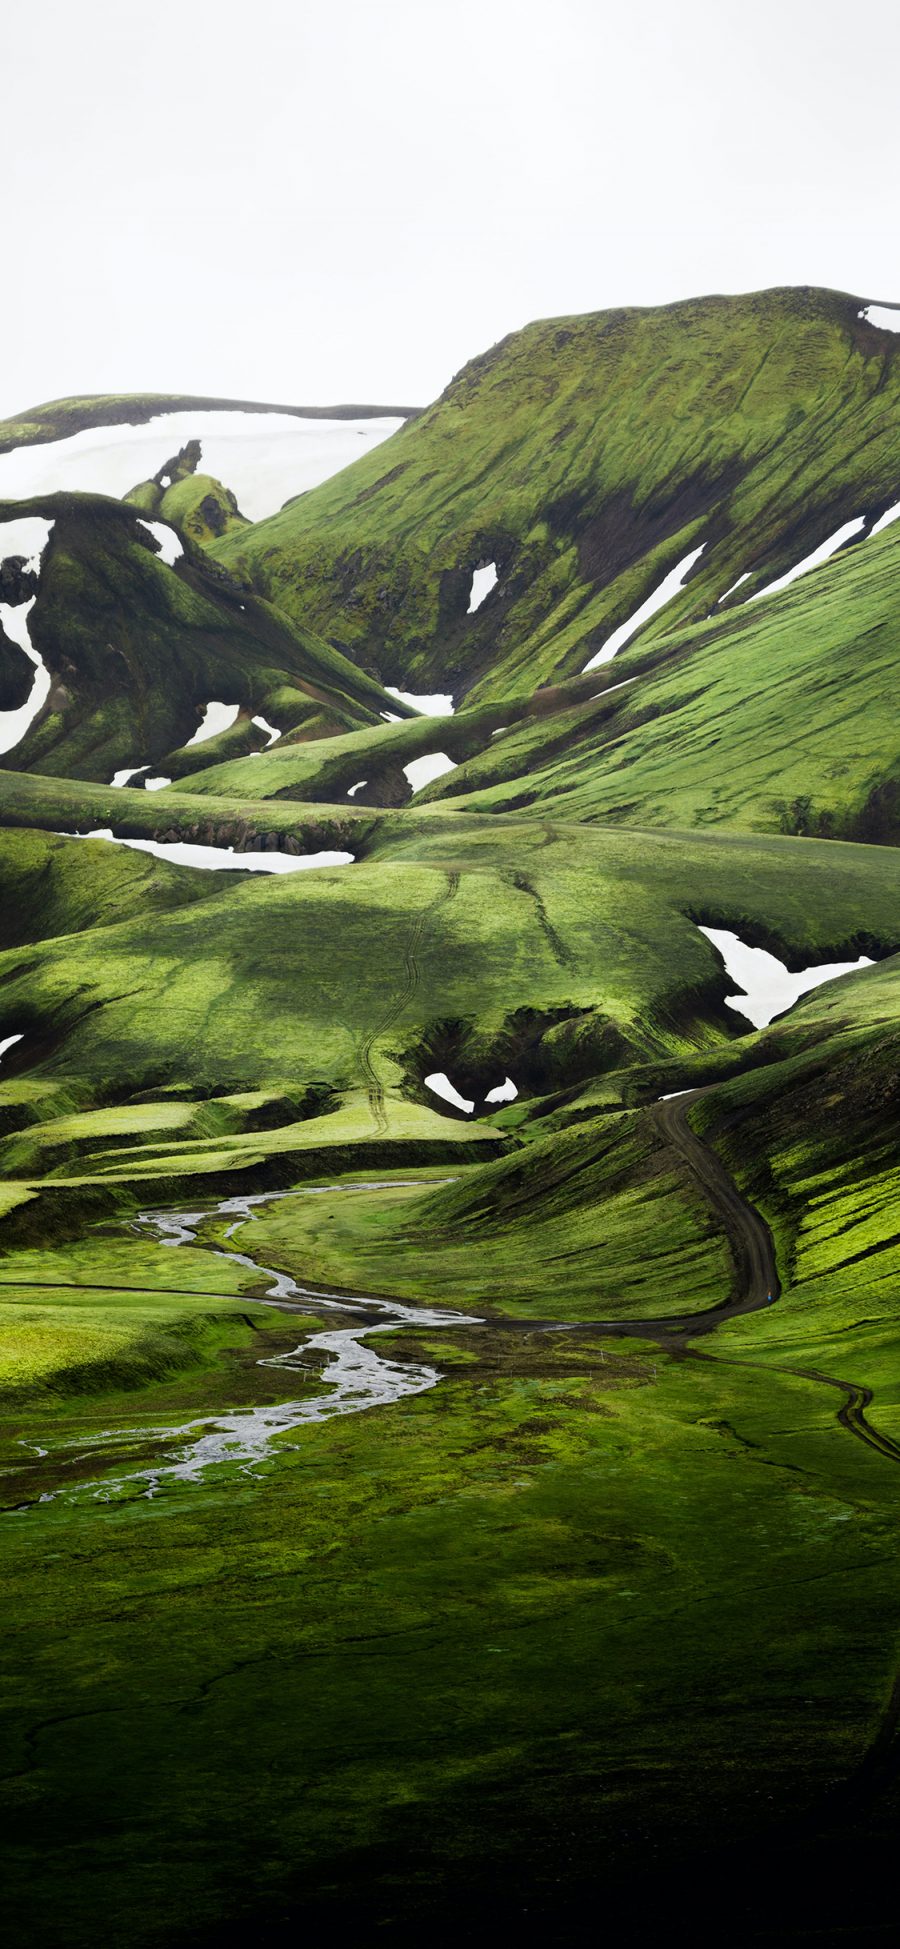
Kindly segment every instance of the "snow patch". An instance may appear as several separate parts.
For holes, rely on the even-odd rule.
[[[858,314],[859,318],[880,329],[896,333],[900,332],[900,307],[871,304],[861,308]]]
[[[513,1101],[518,1095],[518,1088],[508,1076],[501,1085],[497,1085],[487,1093],[485,1099],[486,1103],[500,1103]]]
[[[750,596],[749,601],[753,602],[779,591],[828,559],[847,541],[865,527],[867,517],[859,516],[845,523],[830,537],[788,571]]]
[[[28,620],[36,598],[32,597],[20,604],[0,603],[0,622],[7,637],[18,645],[36,668],[31,691],[23,705],[12,711],[0,712],[0,755],[10,751],[21,742],[50,694],[51,678],[42,658],[32,645]],[[39,574],[41,558],[54,524],[44,517],[20,517],[0,525],[0,555],[4,560],[10,557],[23,557],[26,571]]]
[[[676,565],[627,622],[620,625],[584,667],[583,674],[612,659],[620,648],[654,615],[670,601],[683,587],[688,574],[701,555],[706,544],[702,543],[687,555]]]
[[[113,776],[111,782],[112,787],[117,788],[126,787],[132,778],[139,776],[150,769],[149,763],[142,766],[131,768],[124,768],[116,771]]]
[[[15,748],[23,739],[48,697],[52,679],[43,660],[32,646],[29,632],[28,619],[36,598],[32,597],[26,603],[15,606],[0,602],[0,622],[7,636],[18,644],[35,667],[35,673],[30,694],[24,704],[13,710],[0,712],[0,754],[5,754]]]
[[[148,791],[155,791],[170,786],[172,782],[171,778],[160,775],[145,779],[145,789]]]
[[[722,603],[749,579],[752,571],[744,571],[726,590],[717,600],[718,605]]]
[[[410,784],[414,794],[437,778],[456,768],[458,764],[445,753],[439,752],[426,755],[413,760],[403,768],[406,777]]]
[[[385,685],[386,692],[425,715],[436,716],[446,716],[454,713],[453,697],[451,693],[439,693],[424,695],[405,692],[391,685]]]
[[[497,583],[498,577],[495,561],[475,569],[473,574],[467,614],[472,614],[478,610]]]
[[[433,1072],[424,1078],[425,1086],[448,1103],[468,1114],[472,1114],[475,1107],[474,1101],[465,1100],[452,1084],[444,1072]]]
[[[58,441],[20,447],[0,457],[0,498],[18,499],[67,489],[121,497],[142,480],[155,477],[174,453],[195,437],[200,440],[202,452],[198,470],[223,481],[235,494],[241,511],[254,522],[277,511],[287,499],[326,480],[360,456],[360,440],[373,449],[405,422],[389,417],[366,421],[303,421],[286,414],[191,409],[160,413],[142,426],[95,426]]]
[[[588,701],[597,701],[637,681],[637,676],[632,676],[614,685],[608,686],[601,692],[592,694]]]
[[[885,511],[874,524],[870,532],[870,539],[885,529],[900,517],[900,501]]]
[[[0,1040],[0,1059],[5,1054],[8,1049],[22,1040],[25,1032],[21,1032],[6,1037]]]
[[[0,527],[0,560],[12,557],[24,557],[26,570],[35,572],[39,570],[40,561],[54,524],[52,520],[37,516],[24,516],[3,523]]]
[[[381,711],[380,715],[387,723],[401,723],[403,720],[397,715],[387,711]]]
[[[348,798],[352,798],[369,783],[366,779],[362,779],[349,788],[347,794]]]
[[[252,724],[266,733],[268,737],[267,749],[282,736],[281,731],[269,723],[260,714],[251,719]]]
[[[824,964],[793,975],[776,957],[765,950],[747,946],[734,932],[704,927],[699,928],[720,954],[727,974],[742,986],[744,992],[725,998],[727,1005],[744,1016],[757,1028],[762,1028],[789,1009],[802,995],[823,984],[873,964],[871,958],[862,955],[856,962]]]
[[[240,705],[225,704],[219,701],[210,701],[205,705],[203,717],[198,728],[186,742],[185,748],[201,744],[231,728],[239,716]]]
[[[158,554],[166,566],[173,566],[183,555],[184,551],[183,546],[174,530],[163,522],[141,519],[138,523],[158,544]]]
[[[311,868],[344,866],[355,862],[355,855],[340,851],[326,851],[305,855],[297,855],[276,851],[249,851],[238,853],[233,848],[189,843],[124,838],[114,834],[110,827],[82,833],[65,833],[58,835],[78,839],[98,839],[147,852],[172,863],[206,869],[277,873],[290,873]]]

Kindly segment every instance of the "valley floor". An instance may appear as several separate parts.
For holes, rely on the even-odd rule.
[[[809,1924],[831,1941],[831,1879],[867,1863],[872,1940],[888,1925],[872,1855],[894,1817],[900,1592],[894,1538],[900,1501],[900,1410],[871,1321],[842,1326],[838,1393],[802,1318],[789,1291],[779,1300],[770,1234],[709,1147],[691,1137],[684,1101],[667,1106],[713,1201],[732,1191],[739,1289],[716,1319],[564,1326],[564,1286],[552,1324],[485,1309],[479,1324],[409,1317],[379,1341],[379,1357],[409,1373],[425,1362],[437,1386],[276,1435],[258,1454],[213,1452],[202,1470],[177,1470],[186,1425],[216,1427],[230,1402],[257,1416],[287,1400],[328,1401],[321,1363],[278,1365],[329,1318],[306,1280],[323,1281],[322,1229],[339,1209],[343,1238],[371,1235],[372,1214],[409,1213],[424,1194],[417,1183],[343,1184],[190,1219],[176,1250],[129,1223],[47,1256],[35,1248],[4,1264],[3,1285],[25,1321],[35,1301],[194,1291],[217,1335],[189,1376],[160,1374],[131,1389],[25,1397],[4,1438],[8,1719],[4,1820],[10,1941],[85,1943],[287,1941],[303,1925],[347,1929],[360,1940],[482,1940],[507,1927],[525,1941],[581,1941],[589,1914],[632,1941],[658,1939],[660,1904],[687,1904],[695,1939],[733,1941],[799,1940]],[[253,1261],[288,1267],[305,1286],[289,1313],[260,1303]]]

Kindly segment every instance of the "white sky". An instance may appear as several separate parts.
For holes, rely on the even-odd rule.
[[[254,5],[158,0],[139,8],[114,0],[10,0],[4,16],[3,114],[0,143],[7,276],[0,414],[64,394],[113,390],[182,390],[287,401],[426,403],[469,356],[533,317],[781,283],[822,282],[882,300],[900,299],[895,118],[900,12],[892,0],[873,0],[856,16],[829,0],[614,0],[254,0]]]

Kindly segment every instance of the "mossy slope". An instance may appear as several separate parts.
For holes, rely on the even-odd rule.
[[[379,709],[391,705],[379,686],[306,630],[240,590],[198,552],[187,548],[172,568],[160,559],[157,543],[134,510],[100,497],[66,494],[3,506],[0,517],[37,514],[53,522],[29,624],[32,644],[44,658],[53,680],[47,703],[22,741],[4,757],[4,767],[102,779],[129,762],[154,764],[193,735],[205,704],[212,699],[240,704],[247,715],[273,713],[277,723],[335,730],[376,720]],[[21,650],[14,650],[16,668],[25,662]]]
[[[880,514],[896,496],[896,446],[900,383],[896,337],[861,320],[859,299],[807,288],[702,300],[649,311],[616,311],[531,324],[467,365],[436,404],[381,449],[248,531],[223,537],[213,551],[252,586],[391,682],[493,699],[578,670],[682,557],[705,544],[694,574],[666,611],[666,628],[702,619],[738,576],[750,573],[746,593],[787,569],[853,516]],[[472,570],[489,559],[497,562],[499,584],[473,616],[467,615]]]
[[[466,762],[427,788],[428,801],[452,802],[474,811],[550,812],[567,818],[779,830],[896,844],[900,836],[900,738],[894,701],[900,657],[900,527],[899,522],[877,537],[843,552],[784,591],[663,636],[659,643],[623,649],[613,664],[593,673],[597,696],[583,699],[584,682],[556,687],[556,714],[521,713],[501,738],[482,737],[479,752],[459,750]],[[557,707],[573,691],[567,710]]]
[[[796,840],[645,833],[455,818],[386,814],[358,864],[285,876],[215,875],[140,861],[140,884],[160,882],[159,902],[194,900],[81,932],[71,932],[68,892],[61,937],[42,940],[43,881],[22,871],[22,860],[49,843],[16,835],[9,841],[25,946],[0,955],[0,1033],[23,1033],[7,1073],[74,1090],[80,1107],[99,1106],[176,1084],[189,1098],[263,1089],[313,1092],[315,1118],[341,1109],[335,1134],[343,1142],[376,1138],[396,1123],[398,1135],[428,1134],[410,1113],[437,1110],[424,1075],[443,1069],[478,1102],[510,1073],[525,1099],[543,1097],[630,1065],[714,1052],[735,1035],[735,1019],[723,1008],[728,981],[696,922],[729,926],[775,947],[795,965],[900,946],[897,855],[891,851]],[[57,841],[49,846],[75,855],[67,887],[121,855],[108,841]],[[8,1155],[10,1175],[33,1175],[34,1155]],[[184,1168],[216,1150],[205,1140],[184,1148]],[[78,1146],[57,1167],[79,1175]],[[163,1160],[177,1174],[180,1152],[176,1140]],[[229,1138],[223,1169],[241,1160]],[[95,1160],[101,1173],[116,1168],[113,1154]],[[145,1158],[158,1171],[157,1146]]]

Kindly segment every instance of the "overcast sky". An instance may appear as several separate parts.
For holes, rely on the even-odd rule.
[[[146,0],[138,7],[121,0],[12,0],[5,14],[2,151],[4,284],[1,413],[70,393],[155,389],[315,403],[352,399],[417,404],[432,398],[466,359],[530,318],[780,283],[823,282],[876,299],[900,299],[896,114],[900,11],[893,0],[872,0],[856,10],[825,0],[489,0],[219,0]]]

